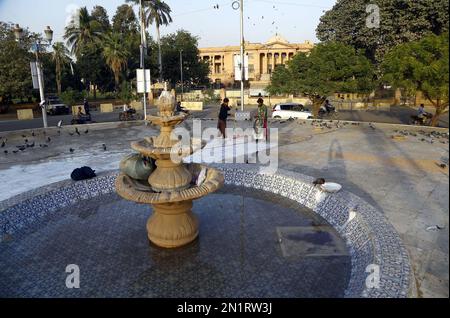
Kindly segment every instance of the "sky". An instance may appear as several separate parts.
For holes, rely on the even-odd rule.
[[[314,32],[325,9],[331,9],[336,0],[244,0],[244,25],[246,41],[263,43],[277,33],[283,35],[290,43],[301,43],[307,40],[318,42]],[[238,45],[240,36],[239,17],[239,11],[232,8],[233,0],[164,0],[172,9],[173,24],[160,30],[162,35],[184,29],[199,37],[199,47],[207,47],[234,45]],[[115,13],[117,7],[125,2],[125,0],[0,0],[0,21],[17,23],[33,32],[42,32],[48,24],[54,31],[54,41],[61,41],[66,21],[70,13],[71,8],[85,6],[90,10],[96,5],[101,5],[106,9],[111,20]],[[150,26],[149,30],[150,34],[155,35],[154,27]],[[220,9],[213,9],[217,4]]]

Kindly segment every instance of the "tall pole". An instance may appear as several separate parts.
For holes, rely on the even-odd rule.
[[[183,101],[184,87],[183,70],[183,54],[182,56],[183,51],[181,48],[180,53],[180,66],[181,82],[181,101]]]
[[[144,14],[142,4],[142,0],[140,0],[140,17],[141,35],[140,56],[140,67],[143,71],[143,79],[144,93],[143,100],[144,116],[144,120],[146,119],[147,115],[147,103],[146,74],[145,69],[144,52],[146,48],[146,40],[145,27]],[[149,93],[151,94],[151,87]],[[151,79],[148,80],[151,81]]]
[[[44,81],[42,77],[42,69],[40,64],[39,55],[39,46],[40,44],[36,42],[35,44],[36,46],[36,50],[35,54],[36,60],[36,68],[37,72],[39,89],[41,102],[41,107],[43,122],[44,128],[48,128],[47,117],[47,111],[44,92]]]
[[[240,0],[240,34],[241,38],[240,51],[240,58],[241,64],[240,62],[241,74],[241,111],[245,110],[244,109],[244,89],[245,71],[244,50],[244,20],[243,16],[244,10],[243,6],[244,4],[243,0]]]

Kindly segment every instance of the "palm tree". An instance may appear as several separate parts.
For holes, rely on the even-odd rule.
[[[145,9],[145,23],[146,27],[154,23],[156,27],[158,48],[159,79],[162,81],[162,74],[163,70],[162,63],[162,56],[160,36],[160,26],[164,25],[166,26],[172,22],[172,18],[170,14],[171,13],[171,9],[168,4],[163,1],[159,0],[147,0],[142,2]],[[138,5],[141,2],[138,0],[127,0],[127,2],[133,2]]]
[[[127,61],[130,54],[126,48],[126,43],[124,38],[121,33],[115,32],[110,32],[104,36],[102,43],[103,53],[106,63],[110,68],[114,75],[116,91],[119,86],[120,73],[127,68]]]
[[[61,93],[61,77],[62,67],[67,64],[70,63],[70,59],[68,56],[69,52],[64,43],[60,42],[56,42],[53,46],[52,60],[55,62],[55,68],[57,88],[58,95],[62,94]]]
[[[77,19],[78,19],[77,23],[73,23],[65,28],[65,32],[64,39],[66,39],[68,47],[71,49],[71,53],[76,56],[80,56],[82,48],[87,44],[94,43],[98,40],[101,35],[101,26],[99,22],[94,18],[90,15],[86,7],[81,7],[78,13]]]

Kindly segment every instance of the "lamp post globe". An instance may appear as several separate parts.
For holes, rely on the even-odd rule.
[[[53,38],[53,30],[49,27],[51,26],[47,26],[45,30],[44,31],[44,32],[46,39],[50,45],[51,45]]]

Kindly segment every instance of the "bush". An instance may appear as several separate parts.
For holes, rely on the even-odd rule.
[[[83,93],[76,91],[71,88],[69,88],[60,94],[60,98],[63,102],[69,106],[73,106],[78,102],[82,101],[83,99]]]

